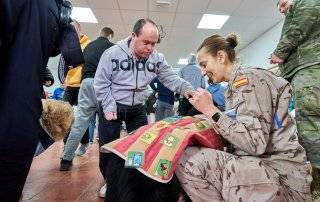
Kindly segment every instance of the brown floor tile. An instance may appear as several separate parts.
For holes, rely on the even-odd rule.
[[[98,148],[98,143],[91,144],[86,154],[82,157],[75,157],[71,171],[63,172],[59,171],[60,161],[60,157],[63,147],[63,143],[59,142],[54,144],[46,151],[37,157],[34,158],[24,189],[23,194],[22,201],[41,202],[45,201],[47,202],[56,201],[66,202],[70,201],[89,202],[101,202],[104,200],[98,197],[97,193],[103,184],[103,179],[99,171],[98,163],[99,159]]]

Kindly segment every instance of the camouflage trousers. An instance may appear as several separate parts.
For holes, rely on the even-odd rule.
[[[199,202],[233,201],[237,202],[266,201],[298,201],[311,201],[310,195],[306,195],[293,190],[285,186],[280,185],[279,176],[275,170],[263,163],[259,158],[248,156],[237,156],[224,152],[206,148],[188,147],[178,163],[176,170],[176,174],[181,184],[181,185],[192,201]]]
[[[300,143],[303,145],[307,153],[308,160],[312,163],[312,165],[320,169],[320,65],[316,65],[311,67],[303,69],[297,72],[294,76],[292,80],[294,100],[295,106],[295,112],[296,120]]]

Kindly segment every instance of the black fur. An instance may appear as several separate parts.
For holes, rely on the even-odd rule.
[[[107,183],[107,191],[105,201],[108,202],[177,202],[181,193],[183,193],[183,191],[176,176],[167,184],[158,182],[151,179],[147,177],[137,170],[129,168],[124,168],[124,160],[116,156],[112,156],[114,157],[109,161],[109,165],[107,169],[109,173],[107,173],[108,178]],[[184,197],[186,202],[191,201],[186,195]]]

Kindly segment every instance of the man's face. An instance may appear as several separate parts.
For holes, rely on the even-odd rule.
[[[155,48],[155,44],[157,43],[159,34],[157,28],[152,24],[147,22],[142,28],[138,37],[135,33],[132,33],[132,41],[131,41],[134,54],[139,59],[146,59],[151,55]]]
[[[286,15],[289,9],[292,4],[292,0],[279,0],[278,7],[278,8],[280,12],[281,13],[285,15]]]

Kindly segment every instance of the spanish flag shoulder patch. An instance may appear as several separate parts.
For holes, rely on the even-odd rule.
[[[240,77],[236,80],[234,81],[233,86],[236,88],[249,84],[249,81],[247,77],[246,76],[242,76]]]

